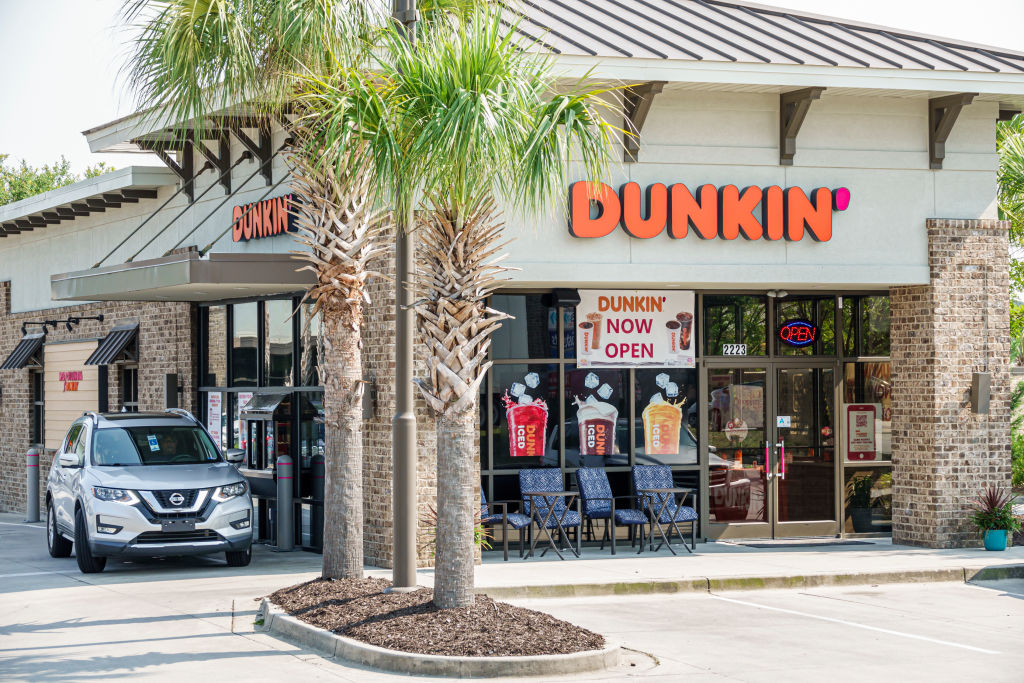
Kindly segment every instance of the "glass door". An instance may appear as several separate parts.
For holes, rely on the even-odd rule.
[[[835,415],[836,370],[834,364],[815,364],[807,362],[767,361],[758,365],[737,363],[729,367],[706,367],[707,429],[707,534],[709,538],[765,538],[833,535],[838,533],[836,432]]]
[[[773,447],[769,449],[772,461],[768,478],[774,502],[773,537],[834,535],[839,532],[836,499],[836,474],[837,470],[835,408],[835,367],[776,367],[774,395],[775,434]]]

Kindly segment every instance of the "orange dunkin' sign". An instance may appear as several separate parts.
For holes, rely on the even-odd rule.
[[[850,202],[850,192],[846,187],[833,190],[824,187],[813,190],[810,197],[800,188],[772,186],[766,188],[702,185],[693,192],[681,182],[669,186],[659,183],[647,186],[645,202],[641,196],[641,186],[634,182],[623,185],[618,193],[606,184],[581,181],[570,185],[569,233],[578,238],[597,238],[607,236],[619,226],[632,237],[643,239],[656,237],[668,228],[669,236],[676,239],[684,238],[691,229],[699,238],[732,240],[738,238],[798,241],[807,233],[816,241],[829,241],[832,235],[832,212],[846,210]],[[597,215],[592,217],[592,207],[597,204]],[[642,209],[645,203],[647,207],[646,217]]]
[[[232,220],[232,238],[234,242],[244,241],[272,236],[294,231],[293,218],[291,211],[294,202],[293,195],[289,194],[265,200],[252,204],[234,206]]]

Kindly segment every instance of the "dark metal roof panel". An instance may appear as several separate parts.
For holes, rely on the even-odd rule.
[[[1024,73],[1024,54],[962,42],[734,0],[503,0],[510,26],[521,16],[517,29],[524,41],[539,40],[542,48],[559,54],[720,62],[739,62],[920,70]]]
[[[45,340],[45,333],[36,333],[34,334],[25,335],[0,367],[0,369],[21,369],[27,366],[34,355],[38,352]]]
[[[119,359],[120,356],[136,337],[138,330],[138,324],[127,324],[113,328],[86,361],[84,365],[108,365]]]

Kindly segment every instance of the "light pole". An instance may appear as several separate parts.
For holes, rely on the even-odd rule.
[[[416,492],[417,465],[416,458],[416,420],[413,389],[414,351],[413,342],[414,324],[410,286],[413,280],[415,244],[409,230],[411,226],[411,210],[403,206],[404,202],[396,202],[396,221],[395,324],[396,328],[395,351],[395,412],[392,423],[393,449],[392,469],[393,503],[393,590],[401,591],[414,589],[416,585],[416,529],[417,525]],[[407,39],[415,43],[418,14],[415,0],[393,0],[393,18],[403,27]]]

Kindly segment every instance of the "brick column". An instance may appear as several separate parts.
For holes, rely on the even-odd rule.
[[[940,548],[978,546],[981,538],[969,520],[972,501],[986,485],[1010,486],[1008,264],[1008,223],[994,220],[928,220],[930,285],[891,287],[892,431],[893,459],[893,543]],[[973,372],[991,372],[991,402],[988,414],[974,414],[969,399]]]

